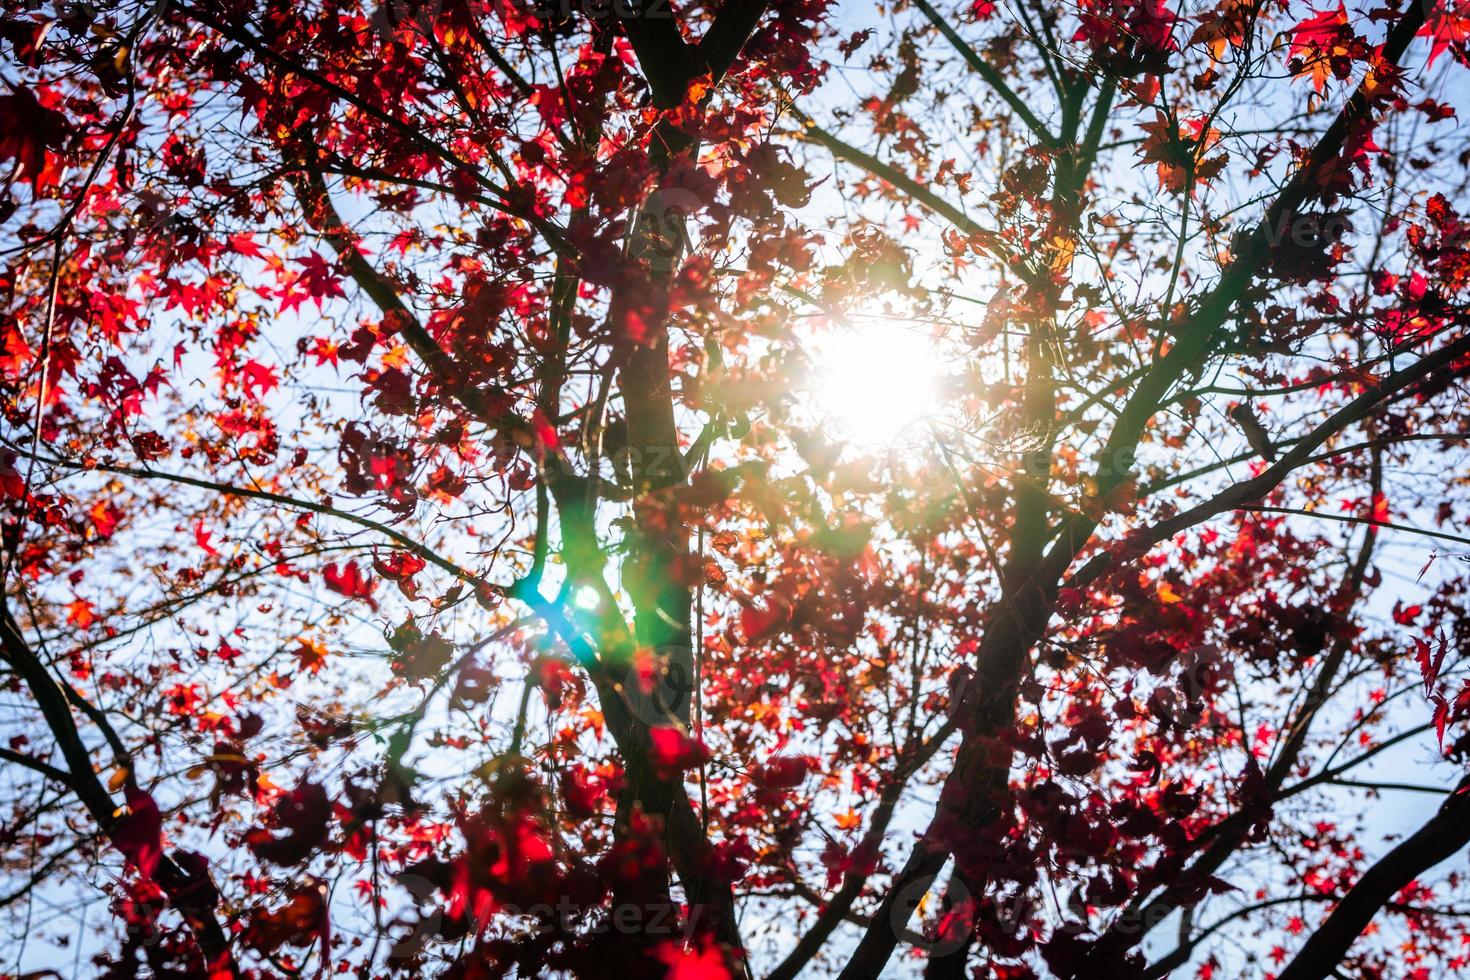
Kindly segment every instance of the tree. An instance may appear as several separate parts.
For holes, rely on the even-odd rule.
[[[1443,865],[1470,843],[1470,685],[1463,396],[1470,367],[1470,147],[1456,117],[1470,25],[1463,5],[1099,2],[840,5],[827,0],[292,3],[164,0],[100,8],[7,4],[3,287],[5,780],[5,905],[19,930],[38,901],[108,900],[109,925],[67,939],[105,976],[487,975],[875,977],[888,967],[931,977],[1439,976],[1464,966],[1466,884]],[[881,369],[859,396],[903,423],[877,439],[811,392],[844,345]],[[1424,764],[1416,779],[1381,772],[1407,758]],[[898,385],[899,362],[930,370]]]

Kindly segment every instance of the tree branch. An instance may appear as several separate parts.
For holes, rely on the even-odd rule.
[[[914,4],[960,54],[971,68],[991,87],[1043,144],[1050,149],[1057,149],[1062,144],[1035,115],[1022,99],[1006,82],[1003,76],[980,56],[926,0],[913,0]]]
[[[1014,695],[1030,649],[1043,634],[1053,612],[1061,578],[1091,537],[1099,517],[1077,514],[1064,523],[1055,543],[1030,578],[1015,589],[1010,601],[999,606],[981,642],[973,700],[962,709],[967,713],[966,737],[953,770],[946,779],[934,818],[839,980],[878,976],[892,952],[909,913],[897,907],[896,895],[941,868],[956,836],[974,833],[1000,813],[1010,766],[985,758],[984,739],[1014,719]],[[1306,165],[1294,174],[1252,233],[1244,237],[1237,257],[1192,314],[1174,332],[1179,340],[1145,375],[1123,409],[1099,457],[1096,478],[1098,500],[1105,500],[1125,479],[1129,468],[1110,465],[1126,450],[1130,455],[1172,384],[1211,348],[1218,330],[1268,254],[1272,230],[1280,228],[1317,187],[1321,169],[1339,153],[1351,124],[1362,121],[1373,109],[1367,81],[1357,89],[1312,152]],[[1423,5],[1412,5],[1391,32],[1382,52],[1386,63],[1396,64],[1425,20]],[[1470,338],[1463,338],[1420,362],[1421,375],[1470,348]],[[1104,559],[1091,575],[1099,575],[1110,559]],[[962,824],[956,825],[957,813],[965,814]]]
[[[1222,512],[1247,506],[1262,498],[1277,486],[1332,436],[1364,417],[1385,399],[1470,354],[1470,335],[1465,335],[1447,344],[1411,365],[1388,376],[1341,408],[1256,477],[1235,484],[1195,507],[1157,524],[1131,533],[1127,541],[1131,549],[1147,548]],[[1065,583],[1063,587],[1084,588],[1118,562],[1116,555],[1106,553],[1095,556]]]
[[[1422,873],[1447,859],[1470,843],[1470,776],[1466,776],[1447,797],[1435,816],[1371,867],[1357,882],[1324,922],[1309,938],[1295,958],[1278,976],[1277,980],[1322,980],[1332,974],[1352,945],[1380,910],[1401,890]]]
[[[70,774],[34,757],[0,747],[0,759],[32,770],[69,789],[74,789],[73,782]]]
[[[71,788],[104,833],[111,837],[120,829],[119,809],[95,773],[88,748],[83,741],[63,691],[26,642],[7,602],[0,617],[0,653],[25,681],[57,742],[71,776],[63,781]],[[213,912],[218,895],[207,874],[189,874],[168,855],[161,855],[153,876],[178,911],[183,915],[213,976],[217,971],[235,977],[237,970],[226,933]]]
[[[654,105],[661,109],[673,108],[682,102],[689,81],[690,47],[684,40],[667,4],[639,6],[632,16],[621,18],[622,25],[652,93]]]

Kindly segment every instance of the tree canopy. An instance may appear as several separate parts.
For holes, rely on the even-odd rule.
[[[1470,12],[1464,0],[1074,0],[881,0],[135,0],[109,5],[6,0],[0,20],[0,222],[0,594],[0,915],[12,940],[0,968],[24,976],[878,978],[1444,977],[1470,964],[1470,567],[1470,136],[1464,127]]]

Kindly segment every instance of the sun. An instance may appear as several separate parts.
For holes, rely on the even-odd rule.
[[[829,438],[872,450],[910,444],[929,438],[930,424],[943,408],[943,358],[939,345],[924,327],[900,320],[870,319],[837,326],[814,342],[810,350],[812,365],[811,410]]]

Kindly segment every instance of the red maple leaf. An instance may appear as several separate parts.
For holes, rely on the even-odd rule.
[[[1466,52],[1466,42],[1470,40],[1470,7],[1463,2],[1455,4],[1453,0],[1444,3],[1432,4],[1430,14],[1417,36],[1434,38],[1427,66],[1432,67],[1438,56],[1453,45],[1456,59],[1470,65]]]
[[[305,293],[312,298],[320,309],[325,299],[345,297],[340,278],[328,261],[316,252],[295,261],[303,268],[296,281],[305,288]],[[295,305],[300,305],[298,298]]]
[[[1332,75],[1332,57],[1344,43],[1352,38],[1345,7],[1340,3],[1338,8],[1320,13],[1299,23],[1288,31],[1291,38],[1290,58],[1301,57],[1312,78],[1316,91],[1321,92],[1328,77]]]
[[[1294,56],[1315,47],[1320,48],[1336,39],[1341,34],[1341,27],[1347,23],[1346,6],[1340,3],[1337,9],[1324,11],[1302,21],[1289,30],[1292,40],[1290,55]]]
[[[249,232],[232,234],[227,238],[230,249],[241,255],[252,257],[261,257],[262,253]]]
[[[1416,620],[1423,610],[1422,606],[1416,604],[1405,607],[1401,601],[1395,603],[1392,612],[1392,617],[1395,623],[1401,625],[1413,625]]]
[[[264,365],[252,359],[247,361],[242,370],[243,379],[241,385],[246,394],[254,401],[259,401],[261,396],[278,387],[279,381],[274,368]]]
[[[109,501],[99,501],[90,511],[93,525],[99,537],[103,539],[110,538],[114,533],[123,516],[122,512]]]
[[[731,975],[717,946],[710,944],[695,947],[670,942],[659,946],[658,957],[668,965],[669,969],[664,980],[728,980]]]
[[[202,519],[195,523],[194,532],[196,544],[208,554],[212,556],[216,556],[220,553],[211,544],[212,532],[206,529]]]
[[[692,768],[701,764],[709,757],[702,743],[671,727],[660,727],[649,730],[650,746],[650,757],[656,767],[670,773]]]
[[[0,96],[0,160],[16,160],[15,177],[28,182],[37,190],[54,179],[55,166],[52,156],[65,142],[69,128],[63,114],[42,104],[27,87],[11,83],[11,94]]]
[[[874,33],[872,29],[865,29],[854,32],[846,41],[839,44],[839,49],[843,55],[845,61],[871,38]]]
[[[338,366],[340,349],[339,345],[324,338],[314,338],[313,343],[308,352],[316,358],[317,367],[330,362],[334,368]]]
[[[113,843],[129,863],[145,877],[152,877],[162,858],[162,817],[158,807],[150,794],[130,785],[125,791],[127,808],[125,815],[117,822],[111,833]]]
[[[383,577],[393,581],[407,598],[415,600],[418,596],[417,587],[413,578],[426,567],[427,563],[423,558],[406,552],[394,552],[386,558],[375,558],[373,565],[374,570]]]
[[[361,571],[355,562],[344,562],[340,568],[336,563],[329,564],[322,573],[328,588],[349,598],[363,599],[372,608],[376,609],[376,602],[372,597],[377,583]]]
[[[66,606],[68,623],[82,629],[90,627],[96,620],[93,604],[87,600],[79,598],[74,600]]]
[[[1430,644],[1422,639],[1416,639],[1416,660],[1419,666],[1426,693],[1431,694],[1435,683],[1441,671],[1448,646],[1446,642],[1442,639],[1438,646],[1438,652],[1433,652]]]

